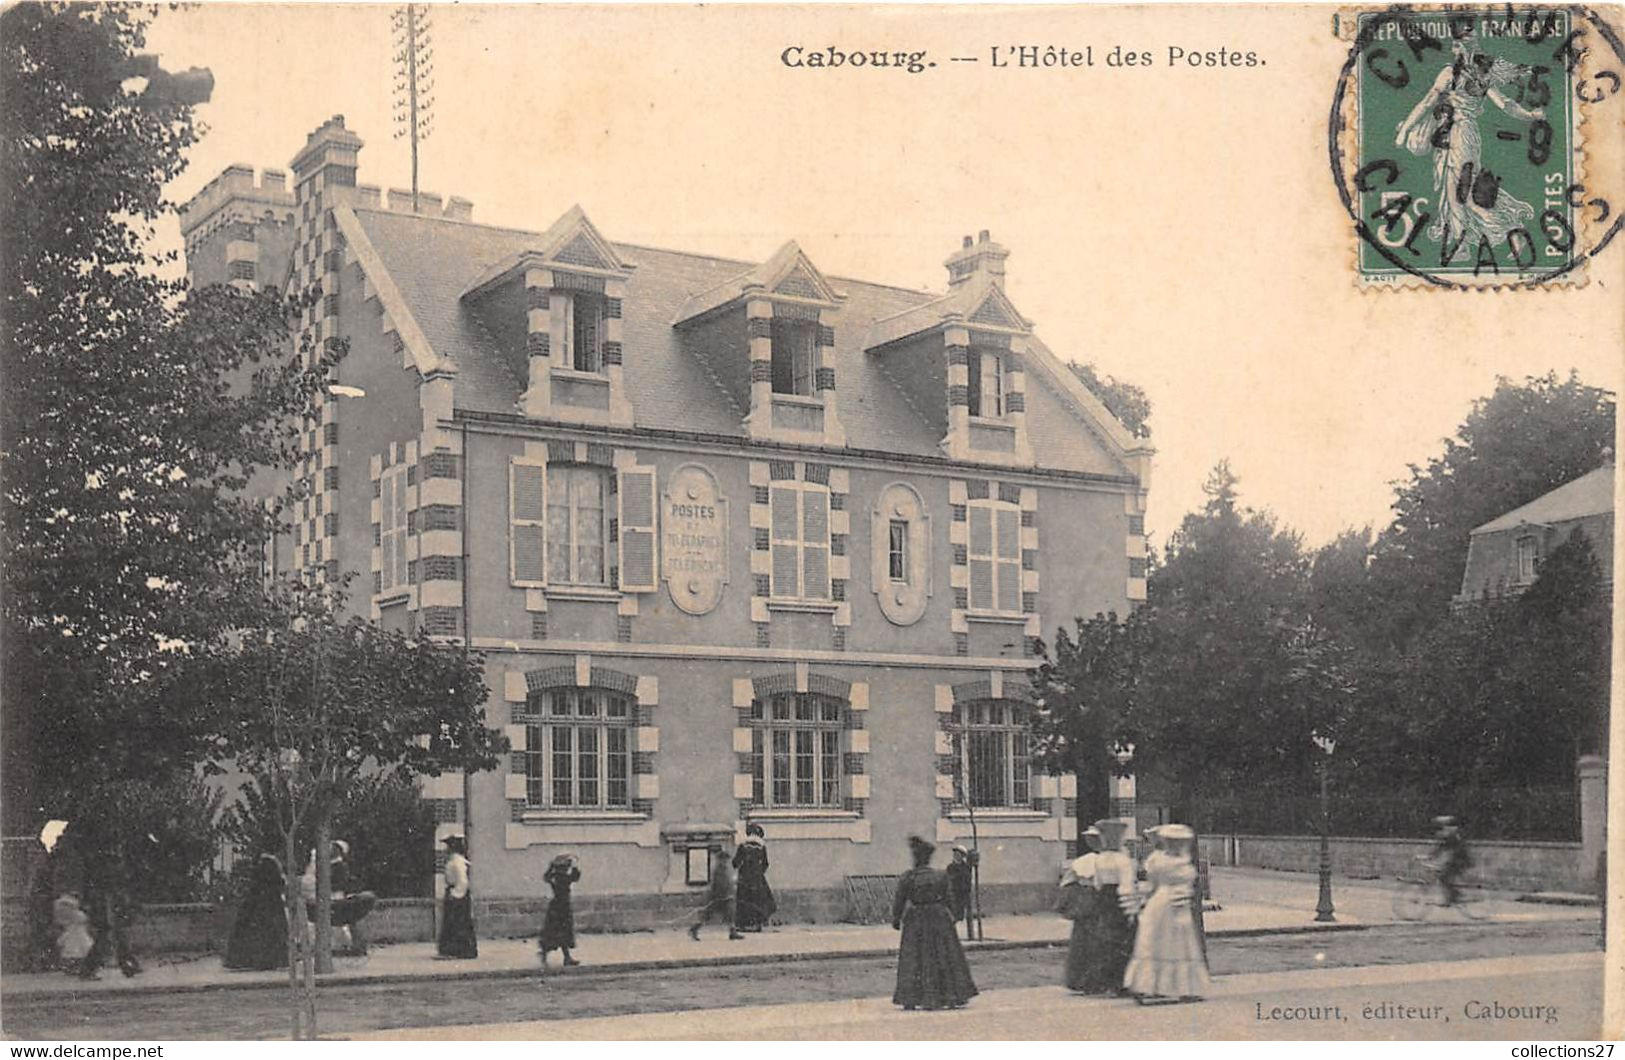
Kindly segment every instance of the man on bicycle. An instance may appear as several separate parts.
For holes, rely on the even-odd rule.
[[[1457,881],[1471,864],[1470,855],[1456,819],[1451,816],[1440,816],[1433,819],[1436,829],[1435,844],[1427,859],[1438,875],[1439,882],[1444,892],[1445,905],[1455,905],[1460,897]]]

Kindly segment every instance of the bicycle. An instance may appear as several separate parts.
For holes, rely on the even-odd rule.
[[[1465,919],[1477,921],[1486,915],[1482,896],[1458,887],[1455,900],[1450,900],[1441,880],[1438,868],[1426,856],[1417,856],[1418,875],[1399,877],[1399,885],[1393,895],[1393,911],[1401,920],[1414,921],[1424,919],[1430,908],[1455,908]]]

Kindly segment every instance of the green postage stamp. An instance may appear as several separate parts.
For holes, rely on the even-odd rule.
[[[1334,99],[1330,137],[1334,177],[1356,228],[1355,271],[1361,283],[1400,286],[1532,286],[1577,281],[1587,260],[1610,241],[1619,226],[1613,191],[1587,187],[1582,136],[1590,120],[1619,120],[1619,38],[1587,8],[1511,6],[1425,9],[1404,6],[1337,14],[1337,32],[1353,44]]]

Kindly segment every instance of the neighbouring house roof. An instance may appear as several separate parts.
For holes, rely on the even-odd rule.
[[[455,406],[458,410],[514,414],[529,379],[524,343],[499,339],[483,309],[463,297],[469,290],[482,289],[544,247],[551,233],[573,219],[569,214],[545,234],[380,209],[354,207],[354,214],[368,245],[363,260],[384,271],[427,344],[432,361],[454,365]],[[799,275],[805,256],[789,243],[765,264],[610,242],[615,257],[628,269],[622,310],[625,386],[638,426],[745,438],[744,413],[691,350],[675,321],[733,296],[744,282],[764,279],[782,270]],[[947,296],[834,277],[818,293],[840,299],[831,358],[836,369],[839,416],[851,448],[915,455],[940,455],[941,433],[909,401],[877,354],[866,352],[876,323],[912,317],[911,310],[976,297],[972,311],[987,300],[988,291],[957,291]],[[1028,375],[1027,416],[1035,462],[1039,467],[1117,476],[1135,473],[1123,453],[1130,448],[1149,453],[1074,378],[1038,343],[1049,365]],[[824,278],[812,269],[814,284]]]
[[[1598,468],[1474,529],[1471,535],[1479,535],[1512,529],[1525,524],[1550,525],[1614,511],[1614,466],[1609,464]]]

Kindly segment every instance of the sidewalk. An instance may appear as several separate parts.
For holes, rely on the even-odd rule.
[[[709,926],[696,944],[682,928],[621,934],[582,935],[576,953],[583,966],[562,971],[555,957],[546,974],[573,976],[664,968],[826,959],[895,952],[898,934],[887,925],[792,924],[730,942],[722,928]],[[1211,884],[1219,909],[1207,912],[1205,922],[1210,937],[1358,929],[1398,922],[1391,909],[1392,881],[1334,880],[1335,924],[1314,922],[1319,883],[1313,874],[1218,868]],[[10,999],[287,987],[286,971],[235,972],[222,969],[218,954],[170,963],[148,962],[144,975],[128,980],[111,968],[97,981],[82,981],[57,973],[7,975],[0,983],[0,994]],[[533,939],[480,939],[480,957],[474,960],[438,961],[432,942],[376,946],[367,958],[335,958],[335,971],[319,983],[386,983],[407,980],[528,977],[541,974]],[[1065,944],[1071,923],[1054,914],[988,916],[984,923],[985,941],[967,944],[968,950],[1025,948]],[[1517,922],[1597,918],[1597,910],[1569,906],[1520,904],[1515,893],[1486,897],[1486,920]],[[1448,911],[1440,911],[1437,923],[1461,923]]]

